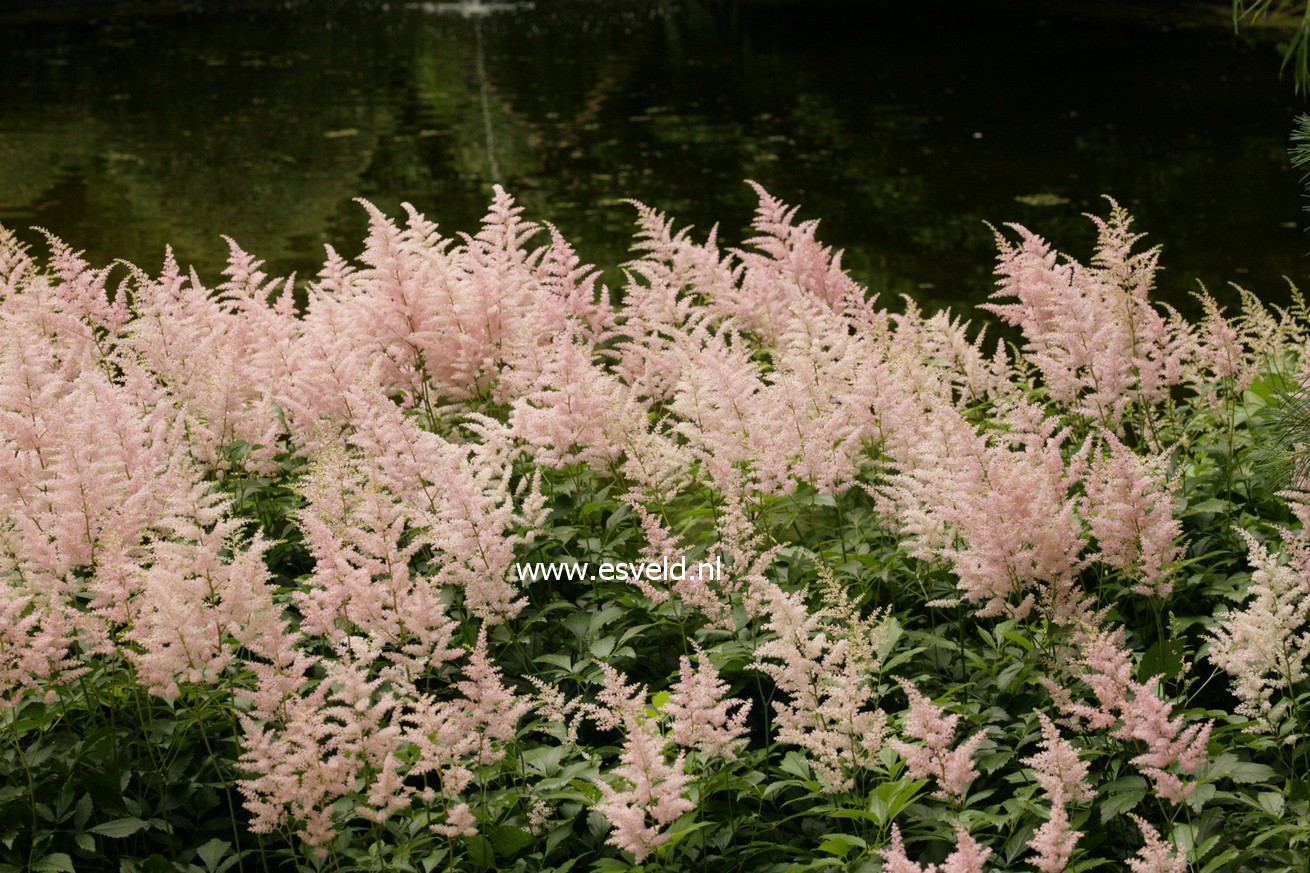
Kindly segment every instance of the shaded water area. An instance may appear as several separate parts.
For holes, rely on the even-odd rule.
[[[1272,300],[1286,297],[1283,274],[1300,281],[1310,265],[1301,187],[1286,158],[1287,135],[1301,103],[1278,77],[1278,53],[1268,44],[1237,39],[1222,12],[1192,3],[1116,9],[1104,3],[938,3],[561,0],[465,16],[431,3],[316,2],[134,7],[105,2],[81,6],[11,0],[0,8],[0,222],[37,241],[29,225],[44,225],[99,262],[123,257],[154,270],[167,243],[211,281],[222,267],[227,233],[279,272],[314,273],[326,242],[353,255],[366,224],[356,196],[394,212],[407,200],[452,232],[473,229],[497,180],[518,197],[531,217],[555,222],[590,261],[612,266],[628,258],[633,213],[622,198],[639,198],[704,231],[717,221],[727,242],[738,241],[754,207],[748,177],[822,221],[821,237],[847,250],[845,262],[857,278],[884,295],[909,294],[929,304],[977,302],[992,289],[993,241],[985,222],[1020,221],[1083,256],[1093,234],[1081,213],[1103,209],[1100,195],[1112,194],[1132,209],[1149,240],[1165,243],[1162,297],[1183,302],[1200,279],[1216,291],[1235,280]]]

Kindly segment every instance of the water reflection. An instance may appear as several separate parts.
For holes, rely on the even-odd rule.
[[[283,271],[313,271],[325,242],[353,252],[364,224],[353,197],[366,196],[390,211],[407,199],[451,230],[468,230],[484,210],[491,181],[503,181],[537,217],[556,222],[590,259],[613,264],[626,257],[632,215],[618,200],[636,196],[702,228],[720,220],[730,240],[749,218],[752,202],[742,179],[753,178],[824,220],[823,237],[848,249],[847,266],[878,291],[936,301],[977,300],[989,291],[990,233],[982,221],[1020,220],[1074,245],[1091,237],[1080,215],[1110,192],[1132,206],[1153,239],[1165,241],[1168,293],[1181,299],[1200,277],[1213,287],[1233,278],[1277,297],[1282,273],[1301,274],[1305,263],[1298,187],[1283,153],[1294,105],[1268,54],[1234,45],[1229,31],[1181,19],[1092,20],[1005,3],[952,6],[946,27],[938,5],[892,10],[866,3],[645,2],[536,4],[468,0],[405,5],[305,2],[288,8],[233,11],[231,4],[181,13],[66,19],[9,14],[0,79],[0,223],[46,226],[101,261],[118,256],[155,266],[166,242],[212,277],[221,266],[226,232]]]

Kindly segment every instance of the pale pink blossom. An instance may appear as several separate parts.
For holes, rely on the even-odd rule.
[[[1053,807],[1047,820],[1036,830],[1028,841],[1028,845],[1037,855],[1029,862],[1043,873],[1059,873],[1067,867],[1077,843],[1083,834],[1072,828],[1069,820],[1066,806],[1062,803],[1056,803]]]
[[[956,847],[941,864],[921,865],[907,857],[903,840],[898,826],[893,822],[890,845],[879,852],[884,862],[883,870],[887,873],[983,873],[986,863],[992,855],[992,850],[981,846],[959,825],[956,830]]]
[[[910,711],[902,727],[904,734],[921,744],[911,744],[898,739],[889,740],[889,744],[905,759],[910,776],[917,779],[936,778],[938,785],[937,795],[945,799],[963,800],[969,784],[978,774],[972,760],[987,733],[983,730],[969,737],[955,749],[950,749],[960,717],[954,714],[947,715],[911,683],[905,680],[898,680],[910,701]]]
[[[1159,677],[1151,677],[1144,683],[1135,681],[1130,653],[1122,647],[1119,633],[1101,629],[1079,631],[1075,637],[1082,653],[1080,677],[1091,689],[1096,699],[1095,706],[1068,697],[1065,701],[1067,712],[1093,729],[1108,730],[1117,738],[1133,742],[1143,750],[1130,760],[1154,784],[1157,794],[1175,804],[1183,803],[1196,784],[1185,780],[1179,775],[1196,771],[1208,758],[1207,746],[1212,722],[1187,724],[1184,714],[1174,714],[1173,704],[1159,696]]]
[[[1058,729],[1048,716],[1040,712],[1036,714],[1042,729],[1041,750],[1022,762],[1033,769],[1038,783],[1054,804],[1057,798],[1076,803],[1090,801],[1095,794],[1088,781],[1090,763],[1080,760],[1077,748],[1061,736]]]
[[[1230,676],[1230,685],[1239,702],[1236,712],[1272,727],[1282,723],[1290,706],[1288,690],[1306,678],[1310,652],[1310,576],[1305,571],[1310,565],[1310,550],[1303,535],[1286,537],[1291,562],[1285,563],[1245,531],[1240,531],[1247,545],[1248,558],[1254,569],[1247,594],[1251,599],[1241,608],[1219,612],[1220,623],[1211,631],[1209,659]]]
[[[1187,857],[1168,841],[1164,840],[1156,829],[1138,816],[1130,814],[1142,833],[1145,843],[1134,858],[1127,859],[1128,867],[1135,873],[1185,873],[1189,868]]]
[[[760,580],[754,596],[773,637],[756,648],[755,667],[773,679],[781,697],[773,702],[778,741],[803,748],[825,791],[838,792],[852,787],[856,770],[872,766],[886,733],[886,715],[875,707],[872,674],[878,667],[869,649],[875,629],[843,622],[841,612],[831,607],[811,612],[799,593],[787,593],[771,582]]]
[[[692,809],[693,805],[684,795],[689,782],[681,754],[671,765],[665,761],[664,744],[653,721],[637,721],[630,718],[625,723],[627,737],[620,764],[610,772],[608,780],[597,783],[603,798],[595,807],[610,821],[612,829],[607,841],[621,849],[632,853],[639,864],[668,839],[667,826]]]
[[[1085,482],[1086,495],[1081,508],[1099,547],[1099,560],[1124,572],[1134,581],[1133,590],[1142,596],[1167,597],[1172,591],[1171,565],[1182,555],[1182,548],[1176,542],[1182,534],[1181,524],[1172,516],[1169,492],[1159,464],[1141,458],[1112,434],[1106,433],[1105,439],[1110,449],[1109,455],[1093,463]]]
[[[984,306],[1024,332],[1026,359],[1038,367],[1052,399],[1104,425],[1116,426],[1131,401],[1149,405],[1163,401],[1170,387],[1181,382],[1188,348],[1167,319],[1148,302],[1158,262],[1158,247],[1135,253],[1131,250],[1141,236],[1130,231],[1131,217],[1113,201],[1109,220],[1095,219],[1099,239],[1092,267],[1063,259],[1046,241],[1015,224],[1022,243],[1016,247],[998,235],[1000,288],[992,297],[1009,301]]]
[[[680,679],[673,685],[671,697],[665,708],[673,720],[670,735],[674,743],[685,748],[697,750],[708,756],[719,756],[732,761],[747,729],[745,722],[751,707],[751,702],[728,697],[728,686],[721,678],[706,654],[697,649],[697,666],[693,669],[690,660],[684,655],[680,661]]]

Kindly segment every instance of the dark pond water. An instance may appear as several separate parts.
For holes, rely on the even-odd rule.
[[[591,260],[613,267],[627,257],[632,215],[622,198],[639,198],[703,229],[719,221],[728,240],[737,240],[754,204],[743,179],[755,179],[822,222],[822,237],[848,250],[846,264],[881,294],[910,294],[930,303],[978,301],[991,288],[991,222],[1020,221],[1082,255],[1092,235],[1082,215],[1109,193],[1131,206],[1150,240],[1165,243],[1164,296],[1183,301],[1199,279],[1216,290],[1232,279],[1274,300],[1285,295],[1281,276],[1304,277],[1308,263],[1301,188],[1286,159],[1287,136],[1300,103],[1279,75],[1274,46],[1237,39],[1221,11],[1193,3],[1115,8],[1104,3],[700,2],[545,2],[468,17],[424,3],[211,4],[211,8],[76,6],[9,0],[0,11],[0,223],[18,229],[41,224],[101,261],[122,257],[154,268],[167,242],[210,279],[220,269],[228,233],[279,271],[313,272],[326,242],[353,254],[365,224],[355,196],[392,211],[407,199],[451,231],[470,229],[484,210],[493,180],[505,184],[537,218],[555,222]]]

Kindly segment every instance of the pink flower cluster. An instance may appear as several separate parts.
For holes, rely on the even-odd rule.
[[[698,651],[698,665],[694,670],[686,655],[680,659],[680,678],[674,685],[666,710],[672,718],[671,738],[678,746],[696,750],[707,756],[733,759],[747,729],[745,723],[752,703],[727,697],[728,688],[704,652]]]
[[[925,866],[911,860],[905,853],[904,841],[898,826],[893,824],[890,845],[881,851],[886,873],[984,873],[986,863],[992,854],[991,850],[980,845],[962,828],[957,827],[955,848],[940,865],[932,864]]]
[[[617,787],[606,781],[598,783],[603,799],[596,807],[611,824],[610,843],[633,854],[638,864],[671,837],[664,828],[694,808],[690,800],[683,796],[690,780],[684,769],[684,760],[681,755],[670,765],[664,758],[664,741],[653,721],[629,719],[625,723],[627,738],[620,765],[612,771],[611,778],[627,787]]]
[[[1060,735],[1054,723],[1043,713],[1037,713],[1042,731],[1041,751],[1023,761],[1035,771],[1035,778],[1052,806],[1048,819],[1030,838],[1028,845],[1036,854],[1032,864],[1043,873],[1059,873],[1066,868],[1082,833],[1072,828],[1068,814],[1068,805],[1090,801],[1095,794],[1088,781],[1089,764],[1080,760],[1077,749]]]
[[[826,791],[843,792],[877,766],[888,728],[878,691],[887,612],[855,604],[827,567],[812,588],[786,589],[769,577],[783,544],[759,520],[797,496],[834,501],[865,487],[913,557],[947,567],[979,617],[1041,618],[1077,639],[1095,704],[1066,700],[1071,715],[1145,749],[1133,760],[1174,803],[1188,796],[1182,777],[1204,761],[1209,725],[1186,725],[1153,681],[1134,682],[1129,654],[1078,579],[1097,560],[1143,595],[1166,597],[1181,550],[1161,465],[1129,448],[1124,423],[1145,424],[1189,372],[1240,384],[1259,336],[1212,313],[1199,345],[1149,302],[1156,252],[1134,253],[1127,214],[1114,206],[1090,267],[1067,260],[1021,227],[1019,247],[1002,242],[996,312],[1025,336],[1019,361],[952,314],[889,313],[852,280],[810,222],[757,186],[759,206],[746,249],[725,251],[638,204],[638,251],[614,297],[555,229],[533,224],[500,188],[477,233],[450,237],[410,207],[399,223],[366,204],[371,226],[358,264],[331,251],[298,312],[291,281],[271,278],[233,242],[222,284],[210,289],[169,254],[157,276],[136,269],[118,286],[57,241],[47,269],[0,231],[0,702],[57,690],[101,656],[122,655],[148,691],[167,698],[241,674],[244,793],[256,830],[293,826],[313,846],[325,845],[350,814],[378,821],[425,806],[437,834],[466,837],[479,826],[469,786],[505,755],[533,701],[515,687],[530,682],[551,735],[574,743],[582,717],[625,735],[621,759],[596,786],[612,842],[641,861],[669,839],[668,826],[692,810],[692,767],[735,760],[746,743],[749,703],[734,699],[705,652],[682,660],[664,713],[648,712],[646,690],[607,666],[596,703],[570,699],[538,676],[502,677],[487,639],[520,621],[526,600],[512,569],[550,518],[542,473],[576,463],[607,477],[639,520],[648,555],[672,555],[683,546],[666,507],[708,494],[714,517],[706,546],[724,559],[725,579],[638,587],[651,605],[723,630],[759,632],[751,665],[773,684],[772,737],[803,752]],[[213,483],[252,474],[276,478],[288,456],[298,459],[296,531],[313,565],[287,595],[270,576],[270,540],[255,534]],[[1242,660],[1253,624],[1277,614],[1280,644],[1296,637],[1303,593],[1256,550],[1257,599],[1215,635],[1215,662],[1241,677],[1248,706],[1271,694],[1272,647]],[[958,721],[906,682],[911,710],[893,747],[914,778],[934,778],[939,798],[964,801],[984,732],[953,746]],[[1042,750],[1029,759],[1052,809],[1031,844],[1045,873],[1067,865],[1077,841],[1067,808],[1086,799],[1087,766],[1044,716]],[[963,830],[938,873],[980,871],[990,855]],[[894,829],[886,869],[922,873]],[[1146,870],[1175,863],[1144,824]],[[1106,436],[1077,441],[1092,423]]]
[[[1078,640],[1081,650],[1081,678],[1091,689],[1096,699],[1095,705],[1068,699],[1062,701],[1071,716],[1095,730],[1108,730],[1117,738],[1138,743],[1145,749],[1131,760],[1152,781],[1157,794],[1175,804],[1183,803],[1196,785],[1179,776],[1196,770],[1208,759],[1207,746],[1212,726],[1210,722],[1187,725],[1184,715],[1174,715],[1173,705],[1158,694],[1159,677],[1152,677],[1144,683],[1134,680],[1131,654],[1123,648],[1115,633],[1104,630],[1080,632]]]
[[[871,647],[876,630],[850,622],[849,614],[837,606],[810,612],[799,593],[787,593],[773,583],[763,583],[759,606],[774,637],[757,647],[754,666],[773,680],[782,698],[774,701],[774,720],[778,741],[803,748],[827,792],[841,792],[853,786],[856,771],[872,766],[886,734],[886,716],[876,705],[873,677],[879,665]]]
[[[1114,434],[1105,434],[1110,454],[1094,463],[1085,481],[1086,497],[1083,503],[1083,512],[1099,547],[1099,560],[1130,575],[1138,581],[1132,590],[1146,597],[1167,597],[1172,591],[1171,566],[1183,553],[1177,542],[1182,533],[1180,523],[1172,516],[1169,492],[1158,469],[1128,448]]]
[[[1231,676],[1231,689],[1240,701],[1236,711],[1254,720],[1270,733],[1277,734],[1292,705],[1291,690],[1310,675],[1310,546],[1303,520],[1310,517],[1305,494],[1293,495],[1295,509],[1303,524],[1300,533],[1285,532],[1283,538],[1288,552],[1286,561],[1243,530],[1253,571],[1247,595],[1251,598],[1239,609],[1222,610],[1219,623],[1211,630],[1209,660]]]
[[[1132,249],[1141,236],[1130,231],[1131,219],[1123,208],[1113,202],[1109,220],[1095,219],[1101,233],[1091,267],[1064,260],[1043,239],[1015,224],[1022,245],[1014,246],[998,235],[1002,255],[998,267],[1001,286],[993,298],[1013,301],[985,305],[1008,323],[1020,327],[1025,337],[1025,357],[1039,369],[1053,400],[1108,427],[1119,423],[1130,403],[1149,405],[1163,400],[1170,387],[1183,381],[1188,348],[1184,335],[1148,301],[1158,263],[1158,247],[1133,254]]]
[[[969,783],[979,775],[973,764],[973,757],[986,737],[986,731],[981,731],[971,736],[953,750],[951,746],[960,717],[954,714],[947,715],[908,681],[898,680],[910,701],[910,712],[903,726],[904,734],[923,745],[907,743],[894,738],[888,742],[905,760],[910,777],[918,779],[935,778],[938,785],[937,796],[963,802]]]

